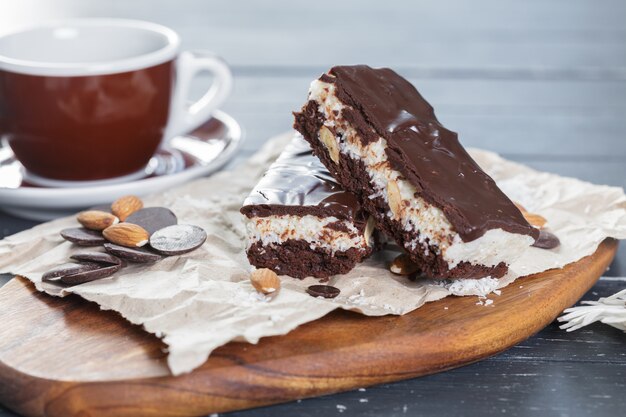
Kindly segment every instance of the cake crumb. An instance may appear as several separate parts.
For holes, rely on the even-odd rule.
[[[459,279],[451,281],[447,280],[442,281],[436,285],[442,286],[448,290],[452,295],[461,296],[475,295],[481,297],[485,297],[496,289],[500,282],[499,280],[491,277],[486,277],[479,279]]]
[[[360,398],[359,401],[361,403],[368,403],[368,399],[366,398]]]
[[[346,406],[341,404],[337,404],[336,406],[338,411],[341,413],[345,411],[347,408]]]

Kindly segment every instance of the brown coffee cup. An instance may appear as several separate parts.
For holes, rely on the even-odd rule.
[[[228,67],[221,59],[209,54],[179,52],[180,40],[175,32],[162,26],[146,22],[117,19],[81,19],[46,25],[0,37],[0,134],[26,169],[30,178],[45,185],[59,186],[70,185],[77,181],[111,180],[122,181],[142,175],[144,168],[159,146],[173,136],[189,132],[207,120],[213,111],[221,105],[230,92],[233,80]],[[214,81],[207,93],[190,107],[187,102],[190,83],[201,72],[212,72]]]

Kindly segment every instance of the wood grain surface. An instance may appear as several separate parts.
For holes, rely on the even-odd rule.
[[[255,407],[434,373],[473,362],[495,354],[524,340],[547,325],[565,308],[573,304],[595,283],[614,257],[617,247],[617,241],[607,240],[592,255],[566,267],[519,279],[496,296],[491,306],[476,305],[476,297],[451,297],[428,304],[408,315],[373,318],[347,312],[336,312],[300,327],[286,336],[263,338],[258,345],[231,343],[216,350],[202,367],[191,373],[180,377],[169,376],[164,359],[164,345],[157,339],[128,324],[114,313],[98,311],[96,306],[75,297],[56,299],[37,293],[25,279],[15,279],[0,289],[0,389],[0,402],[26,416],[66,417],[75,416],[190,416]]]

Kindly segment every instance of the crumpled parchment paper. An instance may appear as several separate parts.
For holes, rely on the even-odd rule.
[[[232,340],[256,343],[261,337],[286,334],[301,324],[317,319],[338,308],[356,311],[368,315],[405,314],[428,302],[452,295],[484,295],[509,284],[518,277],[560,267],[593,253],[606,237],[626,239],[626,198],[621,188],[596,185],[535,170],[503,159],[491,152],[471,149],[471,154],[511,198],[547,219],[549,227],[561,240],[561,247],[550,251],[529,247],[503,279],[462,280],[453,282],[415,281],[392,275],[385,265],[393,254],[385,252],[376,255],[345,275],[333,277],[329,283],[341,289],[341,296],[331,300],[314,298],[305,293],[305,287],[317,282],[312,277],[301,281],[282,276],[282,290],[271,298],[256,294],[248,279],[251,269],[244,252],[244,228],[239,209],[246,195],[291,138],[292,132],[271,140],[247,162],[231,171],[225,171],[145,199],[146,206],[165,206],[176,212],[180,223],[198,224],[208,232],[207,242],[196,251],[180,256],[170,257],[149,266],[131,264],[110,278],[67,288],[41,282],[42,274],[56,265],[66,262],[71,254],[82,249],[64,241],[58,234],[61,229],[78,225],[73,216],[48,222],[0,241],[0,271],[26,276],[39,290],[58,297],[73,293],[98,304],[103,309],[117,311],[129,321],[162,338],[169,348],[168,365],[174,375],[188,372],[201,365],[214,349]]]

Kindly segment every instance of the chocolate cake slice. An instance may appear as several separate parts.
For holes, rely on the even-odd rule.
[[[433,109],[409,82],[390,69],[376,69],[360,65],[335,67],[311,84],[307,103],[295,116],[295,127],[313,147],[314,152],[344,188],[354,193],[364,208],[375,218],[377,226],[406,250],[411,258],[428,275],[435,278],[460,278],[501,277],[523,249],[533,244],[538,234],[511,201],[469,155],[458,141],[457,134],[443,127],[436,118]]]
[[[290,143],[245,200],[241,212],[245,217],[248,237],[247,246],[247,255],[251,264],[259,268],[269,268],[279,274],[300,278],[309,276],[324,278],[349,272],[355,265],[372,252],[373,242],[372,234],[374,223],[362,208],[353,194],[345,191],[312,153],[309,144],[297,133]]]

